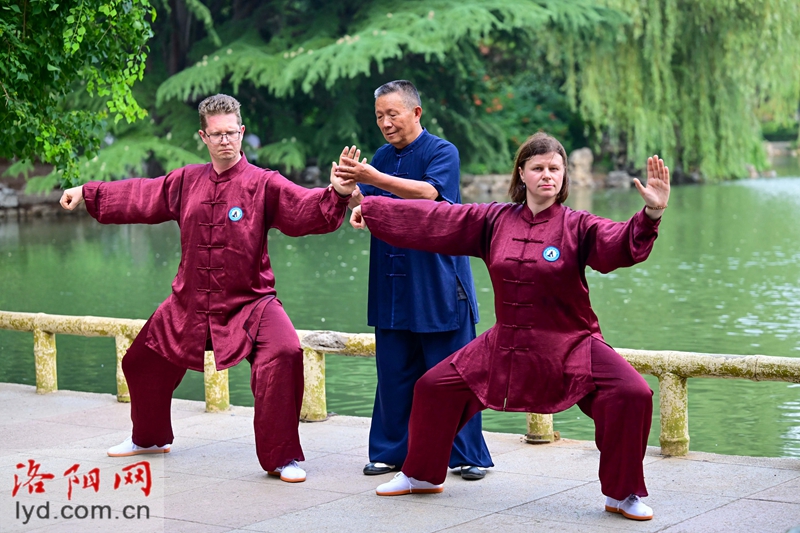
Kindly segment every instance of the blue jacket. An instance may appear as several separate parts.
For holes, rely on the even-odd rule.
[[[479,320],[473,279],[468,257],[436,254],[392,246],[381,240],[371,236],[368,308],[368,324],[373,327],[408,330],[419,333],[452,331],[460,328],[457,307],[459,297],[458,284],[462,287],[470,306],[474,324]],[[450,203],[461,203],[460,186],[460,164],[458,152],[454,145],[423,130],[422,135],[400,151],[389,144],[382,146],[373,157],[372,164],[377,170],[392,176],[423,181],[432,185],[439,193],[438,200]],[[364,195],[397,197],[391,193],[370,185],[359,185]]]

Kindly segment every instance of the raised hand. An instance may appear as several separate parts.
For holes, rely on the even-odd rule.
[[[82,191],[83,185],[65,190],[59,202],[64,209],[73,210],[84,202]]]
[[[330,174],[330,184],[341,196],[350,195],[356,190],[357,186],[356,181],[352,179],[344,179],[336,175],[335,170],[337,166],[335,162],[333,162]]]
[[[664,210],[667,206],[670,194],[670,182],[669,169],[665,166],[664,161],[655,155],[647,159],[647,181],[646,186],[641,183],[639,179],[634,178],[634,183],[649,210],[648,215],[652,218],[659,218]]]
[[[341,176],[337,174],[337,169],[342,165],[344,158],[360,157],[360,150],[354,145],[350,147],[345,146],[341,154],[340,155],[338,165],[336,162],[332,162],[332,166],[330,174],[330,181],[333,187],[342,195],[348,194],[352,194],[356,188],[356,183],[351,177]]]
[[[345,147],[340,157],[339,164],[335,167],[335,172],[338,177],[345,179],[353,179],[360,183],[369,183],[371,175],[375,170],[372,166],[367,163],[367,159],[363,158],[360,162],[361,151],[354,146],[350,147]]]
[[[350,160],[356,160],[360,159],[361,154],[361,150],[356,147],[358,146],[354,145],[349,147],[347,146],[344,147],[342,152],[340,155],[338,164],[343,165],[345,159]]]

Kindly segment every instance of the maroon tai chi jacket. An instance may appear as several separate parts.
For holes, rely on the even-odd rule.
[[[553,413],[568,408],[594,389],[591,373],[590,349],[592,337],[603,341],[597,318],[591,307],[585,273],[587,265],[603,274],[647,259],[657,235],[658,221],[651,220],[642,210],[626,222],[616,222],[557,204],[534,216],[525,204],[477,204],[453,205],[442,202],[396,200],[368,196],[362,203],[362,213],[372,235],[395,246],[453,255],[479,256],[487,265],[494,291],[497,324],[456,353],[453,362],[455,368],[484,405],[495,410]]]
[[[87,183],[82,190],[88,212],[101,223],[117,224],[136,223],[154,224],[174,220],[179,224],[181,239],[181,259],[177,274],[172,284],[172,293],[152,315],[146,345],[178,366],[203,372],[206,340],[211,336],[218,371],[235,365],[250,353],[263,307],[275,297],[274,277],[267,248],[267,231],[274,227],[290,237],[335,231],[342,223],[349,197],[341,197],[331,188],[306,189],[291,182],[278,173],[250,165],[242,153],[242,159],[229,170],[218,175],[210,164],[185,166],[159,178]]]

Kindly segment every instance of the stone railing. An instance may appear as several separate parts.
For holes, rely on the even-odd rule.
[[[669,351],[654,351],[617,349],[639,372],[657,377],[659,382],[660,414],[660,442],[663,455],[684,456],[689,451],[687,379],[695,377],[745,379],[756,381],[778,381],[800,383],[800,358],[775,357],[762,355],[744,356],[707,354]],[[56,352],[55,334],[114,337],[116,341],[117,373],[117,400],[123,402],[130,401],[126,382],[121,369],[122,357],[145,322],[138,320],[6,312],[0,310],[0,329],[33,332],[37,392],[42,394],[57,391]],[[375,342],[373,334],[353,334],[325,331],[309,331],[297,330],[304,352],[305,390],[301,418],[306,421],[321,421],[327,418],[325,386],[325,353],[369,357],[375,356]],[[229,407],[228,371],[215,371],[213,352],[205,352],[205,394],[207,411],[222,411]],[[526,440],[532,443],[551,442],[559,437],[553,430],[552,415],[529,414]]]

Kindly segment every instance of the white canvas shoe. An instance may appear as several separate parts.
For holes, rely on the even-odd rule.
[[[279,476],[282,481],[292,483],[304,482],[306,479],[306,473],[294,459],[291,462],[284,466],[277,468],[272,471],[268,471],[268,475],[275,476]]]
[[[133,443],[131,436],[125,440],[125,441],[118,445],[112,447],[107,450],[107,455],[111,457],[125,457],[143,454],[162,454],[169,453],[171,448],[171,444],[169,444],[162,446],[141,447]]]
[[[612,513],[618,513],[629,519],[643,521],[653,519],[653,509],[642,502],[639,496],[631,494],[627,499],[621,501],[610,497],[606,497],[605,510]]]
[[[431,483],[414,479],[406,476],[403,472],[398,472],[392,480],[377,487],[376,494],[380,496],[392,496],[410,494],[420,494],[439,493],[443,492],[443,484],[436,485]]]

